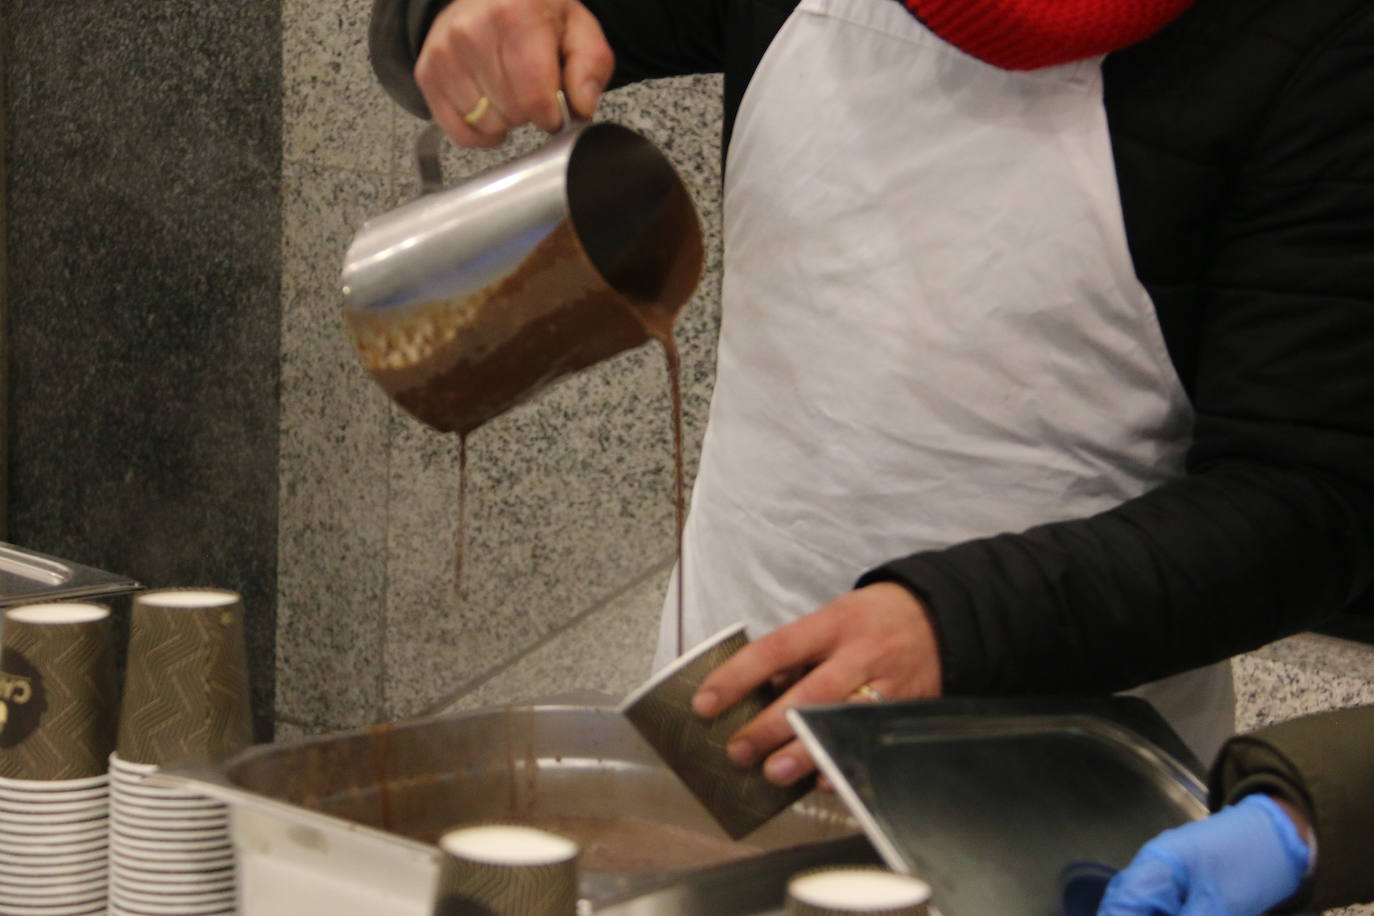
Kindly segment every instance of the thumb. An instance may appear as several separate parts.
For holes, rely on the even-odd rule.
[[[594,114],[601,95],[612,76],[614,65],[614,56],[595,17],[581,4],[573,0],[569,3],[561,47],[564,62],[563,81],[573,113],[589,118]]]
[[[1184,884],[1183,878],[1170,862],[1152,857],[1147,857],[1142,853],[1125,869],[1112,878],[1107,887],[1098,910],[1098,916],[1152,916],[1157,913],[1176,916],[1182,912]]]

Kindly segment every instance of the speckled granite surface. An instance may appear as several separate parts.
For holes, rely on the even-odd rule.
[[[462,588],[454,588],[459,446],[455,438],[434,433],[391,405],[358,366],[339,322],[337,280],[346,247],[365,219],[414,195],[411,143],[421,124],[391,104],[378,87],[365,58],[369,0],[289,0],[283,7],[283,125],[285,205],[281,406],[280,606],[277,715],[297,729],[330,729],[416,714],[463,693],[663,562],[673,548],[671,437],[664,358],[654,344],[609,360],[477,430],[469,439],[466,542]],[[680,320],[689,462],[694,466],[713,373],[719,277],[719,81],[694,77],[631,88],[607,96],[601,114],[650,135],[680,168],[701,213],[710,255],[701,289]],[[538,146],[545,135],[525,129],[498,151],[446,151],[445,168],[449,183]],[[652,633],[657,603],[644,622]]]

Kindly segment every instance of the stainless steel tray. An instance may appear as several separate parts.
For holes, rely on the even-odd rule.
[[[0,607],[43,601],[60,601],[104,595],[115,595],[139,590],[143,587],[132,579],[29,550],[0,541]]]
[[[1064,866],[1080,860],[1124,867],[1142,843],[1160,831],[1207,815],[1205,793],[1196,762],[1149,704],[1136,698],[1092,699],[944,700],[874,705],[860,704],[792,710],[788,715],[807,747],[862,825],[889,868],[918,876],[933,885],[933,901],[946,916],[1058,916],[1057,876]]]
[[[155,777],[228,802],[239,866],[241,912],[246,915],[291,913],[295,916],[428,916],[439,859],[433,840],[446,827],[488,819],[511,819],[557,829],[607,817],[631,819],[648,832],[629,860],[584,838],[582,894],[593,909],[681,883],[694,874],[708,872],[725,857],[714,851],[747,857],[847,836],[863,841],[857,824],[836,796],[814,792],[732,848],[721,829],[622,716],[607,707],[528,706],[471,711],[252,748],[221,760],[179,763]]]

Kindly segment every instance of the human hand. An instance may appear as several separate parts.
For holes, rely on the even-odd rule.
[[[841,702],[866,685],[887,700],[939,696],[941,683],[939,658],[933,629],[924,607],[907,589],[894,583],[877,583],[845,594],[820,609],[749,644],[710,674],[692,699],[695,713],[707,718],[715,716],[767,681],[787,688],[777,701],[732,736],[726,750],[734,764],[745,766],[767,757],[763,773],[774,784],[790,785],[813,771],[815,765],[786,722],[785,710],[797,706]]]
[[[1203,820],[1166,831],[1144,845],[1128,867],[1116,875],[1108,885],[1097,916],[1151,916],[1156,913],[1172,916],[1259,916],[1293,895],[1301,884],[1311,854],[1290,817],[1270,796],[1253,794]]]
[[[558,130],[564,119],[555,94],[563,86],[574,111],[590,117],[613,71],[614,58],[595,16],[577,0],[454,0],[436,16],[419,55],[415,71],[416,81],[436,122],[459,146],[484,147],[500,145],[509,130],[530,122],[549,132]]]

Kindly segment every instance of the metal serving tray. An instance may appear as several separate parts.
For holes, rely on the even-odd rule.
[[[0,541],[0,607],[38,602],[61,601],[105,595],[116,595],[140,590],[142,586],[134,580],[26,549]]]
[[[1134,698],[1092,699],[954,699],[873,705],[859,704],[792,710],[788,716],[810,752],[863,825],[866,833],[890,869],[918,876],[933,886],[933,902],[945,916],[1056,916],[1060,912],[1057,876],[1066,865],[1089,860],[1123,868],[1146,840],[1163,830],[1207,815],[1208,810],[1196,760],[1147,702]]]
[[[572,832],[583,845],[582,896],[593,909],[681,883],[735,854],[748,857],[848,836],[876,859],[841,800],[831,794],[812,793],[734,847],[708,814],[623,717],[608,707],[525,706],[473,711],[255,747],[226,758],[171,766],[155,777],[228,802],[239,869],[240,909],[245,916],[429,916],[440,854],[432,841],[447,827],[480,820],[508,819],[550,827],[583,827],[599,818],[622,817],[646,831],[629,856]],[[831,850],[799,851],[801,866],[830,858]],[[664,905],[656,914],[703,912]]]

